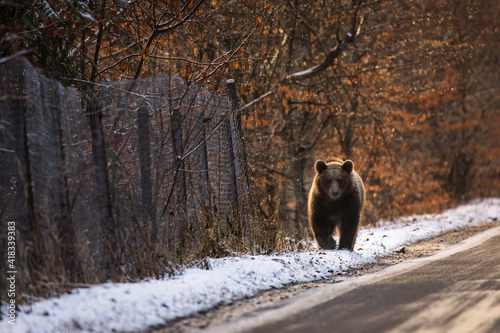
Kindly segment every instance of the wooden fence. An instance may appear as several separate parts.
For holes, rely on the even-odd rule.
[[[225,232],[247,233],[251,217],[246,209],[251,201],[247,162],[234,86],[228,85],[233,91],[232,97],[213,95],[205,89],[190,85],[178,77],[160,77],[102,84],[90,87],[95,104],[81,102],[88,94],[63,85],[38,73],[26,59],[18,59],[0,65],[0,216],[3,226],[6,221],[15,221],[19,236],[18,253],[29,282],[31,272],[46,272],[49,266],[54,275],[64,276],[70,281],[89,281],[109,278],[109,260],[114,261],[126,275],[128,265],[134,265],[130,256],[125,255],[130,246],[151,248],[151,255],[161,255],[160,249],[177,252],[186,241],[197,242],[201,229],[211,225]],[[100,178],[97,163],[99,151],[103,151],[105,175]],[[3,227],[1,250],[5,258],[5,231]],[[112,249],[111,258],[105,259],[106,249]],[[103,227],[104,218],[112,230]],[[92,121],[100,121],[100,127],[93,126]],[[81,105],[94,105],[84,111]],[[98,147],[100,141],[105,147]]]

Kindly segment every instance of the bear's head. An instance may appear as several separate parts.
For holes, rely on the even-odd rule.
[[[352,182],[351,173],[353,169],[353,163],[350,159],[343,162],[339,160],[327,163],[321,160],[318,160],[315,165],[316,173],[315,181],[320,191],[332,200],[336,200],[340,198],[352,188]]]

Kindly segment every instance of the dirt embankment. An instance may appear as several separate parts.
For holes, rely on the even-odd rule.
[[[164,327],[148,330],[147,332],[163,333],[188,332],[219,324],[232,318],[244,316],[252,313],[278,307],[287,299],[307,289],[316,288],[333,283],[338,283],[348,278],[373,273],[407,260],[429,256],[440,250],[444,249],[487,229],[495,227],[500,225],[500,220],[487,224],[455,230],[437,237],[404,247],[397,252],[380,258],[375,262],[358,269],[354,269],[343,274],[339,275],[335,275],[323,280],[319,281],[289,285],[281,289],[277,289],[261,292],[257,295],[253,297],[236,301],[230,304],[225,305],[221,305],[208,311],[204,312],[182,319],[167,322]]]

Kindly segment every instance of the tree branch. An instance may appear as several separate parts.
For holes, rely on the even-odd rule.
[[[216,59],[217,60],[227,56],[226,60],[221,63],[216,67],[209,73],[204,76],[202,75],[212,66],[210,65],[209,65],[202,70],[191,82],[194,82],[194,84],[198,84],[201,81],[213,75],[220,68],[225,64],[231,61],[235,54],[237,54],[238,50],[244,46],[247,42],[256,30],[257,30],[258,26],[254,26],[248,36],[239,42],[238,46],[236,47],[232,50],[228,51],[221,56]]]
[[[319,37],[313,27],[301,16],[297,14],[297,17],[301,20],[304,25],[316,38],[317,42],[317,46],[326,54],[328,53],[327,50],[321,42],[320,38]]]
[[[199,0],[193,7],[187,15],[177,22],[172,24],[171,23],[173,19],[168,22],[156,25],[154,29],[149,38],[145,48],[142,54],[136,71],[133,78],[134,79],[128,91],[132,91],[135,87],[136,84],[135,81],[139,76],[142,70],[142,68],[146,59],[149,54],[151,45],[158,35],[165,33],[178,27],[184,24],[188,19],[194,15],[204,0]]]
[[[350,31],[347,35],[347,37],[344,42],[340,37],[340,23],[337,27],[337,45],[331,50],[327,53],[326,57],[323,62],[317,65],[306,70],[290,74],[291,75],[286,76],[286,79],[293,80],[300,80],[309,78],[315,76],[315,75],[324,71],[334,63],[334,62],[342,53],[347,47],[347,45],[354,43],[357,37],[360,33],[364,18],[362,17],[357,25],[357,17],[363,1],[359,1],[357,4],[352,16],[352,23]]]
[[[84,46],[97,38],[98,37],[94,35],[94,36],[86,38],[87,39],[82,40],[80,44],[76,45],[68,54],[68,58],[73,58]],[[122,8],[120,9],[116,18],[107,22],[104,26],[106,29],[112,24],[117,21],[115,20],[126,12],[126,11],[135,0],[130,0],[125,3],[124,3]]]
[[[10,61],[16,58],[17,57],[27,54],[31,53],[34,50],[30,49],[25,49],[27,50],[22,50],[15,53],[9,56],[3,57],[4,58],[0,58],[0,64],[2,64]]]
[[[204,1],[205,0],[199,0],[193,7],[188,14],[179,21],[175,23],[172,24],[172,23],[174,19],[169,21],[170,22],[162,23],[157,25],[156,30],[159,33],[163,33],[168,31],[174,29],[183,24],[187,21],[187,19],[194,15],[194,14],[198,9],[200,6]]]
[[[325,70],[332,65],[335,60],[339,57],[341,53],[345,48],[345,47],[341,40],[327,55],[323,62],[317,65],[306,70],[288,75],[285,79],[290,79],[294,80],[299,79],[306,79],[311,77]]]

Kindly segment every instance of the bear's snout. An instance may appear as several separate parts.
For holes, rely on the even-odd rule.
[[[332,187],[332,194],[334,198],[337,198],[338,197],[340,193],[339,186],[337,182],[333,182]]]

